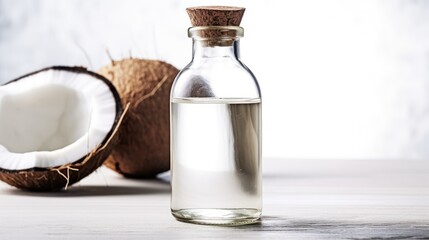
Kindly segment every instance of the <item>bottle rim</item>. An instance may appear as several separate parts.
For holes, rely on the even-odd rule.
[[[240,38],[244,36],[244,30],[242,27],[236,26],[196,26],[188,28],[188,37],[197,40],[222,39],[235,39]]]

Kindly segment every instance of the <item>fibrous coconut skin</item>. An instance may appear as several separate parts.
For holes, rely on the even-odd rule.
[[[5,84],[8,84],[41,72],[49,70],[68,71],[81,74],[87,74],[105,83],[111,91],[116,103],[116,111],[114,123],[110,131],[99,146],[80,159],[72,163],[50,168],[36,168],[21,170],[9,170],[0,168],[0,180],[5,182],[12,186],[25,190],[34,191],[57,191],[65,188],[79,181],[100,167],[109,155],[118,140],[118,136],[117,131],[120,126],[125,113],[123,110],[119,95],[115,88],[106,78],[81,67],[76,67],[54,66],[55,67],[46,68],[26,75]]]
[[[119,61],[115,61],[99,70],[99,73],[111,81],[114,85],[120,94],[123,104],[129,103],[130,107],[119,132],[120,140],[105,163],[106,166],[122,174],[127,177],[136,178],[150,178],[154,177],[159,173],[169,170],[170,166],[170,137],[169,114],[169,99],[171,86],[179,70],[167,63],[155,60],[135,59],[132,58]]]
[[[104,161],[108,156],[117,140],[117,133],[103,149],[99,148],[89,158],[85,158],[71,164],[49,169],[33,169],[22,171],[10,171],[0,170],[0,179],[12,186],[22,189],[32,191],[58,191],[78,182],[82,179],[90,174],[103,164]]]

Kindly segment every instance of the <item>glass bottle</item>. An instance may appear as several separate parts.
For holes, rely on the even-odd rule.
[[[193,53],[192,60],[176,77],[171,92],[171,182],[172,186],[171,209],[173,216],[180,221],[204,224],[226,225],[247,224],[257,221],[260,217],[262,209],[261,143],[261,95],[259,86],[254,75],[239,59],[239,40],[243,35],[243,28],[236,26],[202,26],[189,28],[188,35],[193,41]]]

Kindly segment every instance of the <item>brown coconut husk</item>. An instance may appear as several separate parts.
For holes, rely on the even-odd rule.
[[[93,172],[100,166],[101,166],[108,156],[117,142],[119,135],[117,134],[128,108],[128,105],[123,112],[119,96],[112,84],[105,78],[97,74],[90,72],[84,68],[80,67],[73,67],[55,66],[31,73],[10,82],[9,83],[13,82],[40,72],[52,69],[57,70],[70,71],[80,73],[88,74],[95,78],[104,82],[110,89],[116,101],[116,115],[114,124],[111,130],[106,136],[102,143],[95,149],[94,149],[84,157],[72,163],[52,168],[37,168],[22,170],[10,170],[0,169],[0,180],[5,182],[12,186],[22,189],[32,191],[57,191],[63,189],[67,189],[67,187],[79,181]]]
[[[159,173],[169,170],[170,166],[170,136],[169,113],[169,97],[172,84],[179,70],[167,63],[155,60],[135,59],[132,58],[119,61],[112,61],[111,64],[100,69],[99,73],[111,81],[118,91],[121,97],[123,103],[130,103],[129,112],[125,118],[119,133],[120,137],[119,142],[105,163],[106,166],[127,177],[138,178],[149,178],[154,177]]]

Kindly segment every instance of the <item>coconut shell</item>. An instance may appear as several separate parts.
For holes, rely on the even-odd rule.
[[[84,161],[84,159],[69,165],[62,166],[57,168],[43,169],[35,169],[22,171],[8,172],[4,172],[0,173],[0,179],[12,186],[22,189],[32,191],[57,191],[66,188],[79,181],[93,172],[99,167],[101,166],[113,148],[119,137],[115,136],[103,149],[98,148],[92,156]]]
[[[94,150],[84,157],[70,164],[51,168],[37,168],[22,170],[10,170],[0,169],[0,180],[5,182],[10,185],[22,189],[32,191],[56,191],[66,188],[79,181],[93,172],[102,165],[118,141],[118,136],[117,131],[120,127],[123,118],[126,111],[123,111],[119,95],[113,85],[108,80],[101,76],[85,69],[81,67],[74,67],[56,66],[54,67],[46,68],[26,75],[6,83],[10,83],[40,72],[52,69],[57,70],[70,71],[80,73],[88,74],[95,78],[104,82],[110,89],[116,101],[116,115],[114,124],[112,128],[98,148]]]
[[[169,113],[169,99],[171,86],[179,70],[167,63],[155,60],[133,59],[127,59],[119,61],[115,61],[99,70],[99,73],[111,81],[118,91],[121,97],[123,104],[130,104],[130,107],[119,132],[120,138],[118,143],[105,163],[106,166],[127,177],[138,178],[149,178],[154,177],[159,173],[169,170],[170,166],[170,136]]]

